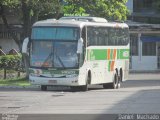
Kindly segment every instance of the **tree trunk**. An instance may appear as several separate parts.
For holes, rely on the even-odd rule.
[[[22,6],[23,22],[23,38],[25,38],[29,36],[30,34],[31,24],[30,11],[29,7],[27,5],[25,0],[21,0]]]
[[[26,39],[25,38],[30,36],[31,27],[31,23],[30,10],[28,6],[27,5],[26,0],[21,0],[22,6],[21,10],[22,8],[23,19],[23,31],[22,40]],[[29,76],[29,60],[27,55],[26,54],[22,54],[23,58],[22,57],[23,60],[26,73],[26,78],[30,77]]]

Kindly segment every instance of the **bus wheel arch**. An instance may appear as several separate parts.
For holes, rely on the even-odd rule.
[[[82,87],[82,91],[88,91],[88,85],[91,84],[91,70],[89,70],[85,81],[85,85],[83,86]]]

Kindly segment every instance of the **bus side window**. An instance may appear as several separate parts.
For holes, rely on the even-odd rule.
[[[94,45],[95,44],[95,40],[94,31],[93,27],[88,27],[87,30],[87,46]]]
[[[86,46],[86,27],[83,27],[82,30],[82,35],[84,46]]]
[[[108,28],[104,28],[104,45],[108,45],[108,38],[109,40],[108,32]]]
[[[115,30],[113,28],[109,28],[109,38],[108,45],[114,45],[115,43],[115,34],[114,36]]]

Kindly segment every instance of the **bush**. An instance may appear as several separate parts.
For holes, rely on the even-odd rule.
[[[7,69],[20,70],[21,68],[22,55],[20,54],[18,55],[10,55],[0,56],[0,68],[3,69]]]

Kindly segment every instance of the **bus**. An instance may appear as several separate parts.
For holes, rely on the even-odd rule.
[[[29,46],[29,58],[30,62],[29,73],[29,79],[32,84],[41,86],[41,90],[47,90],[47,86],[69,86],[73,90],[78,90],[87,91],[89,85],[97,84],[101,85],[105,88],[118,89],[123,81],[127,80],[129,71],[129,35],[129,29],[127,24],[118,22],[108,22],[106,19],[97,17],[63,17],[58,20],[54,19],[50,19],[36,22],[37,23],[33,24],[31,35],[30,37],[25,39],[23,44],[22,51],[23,53],[27,53],[27,46]]]

